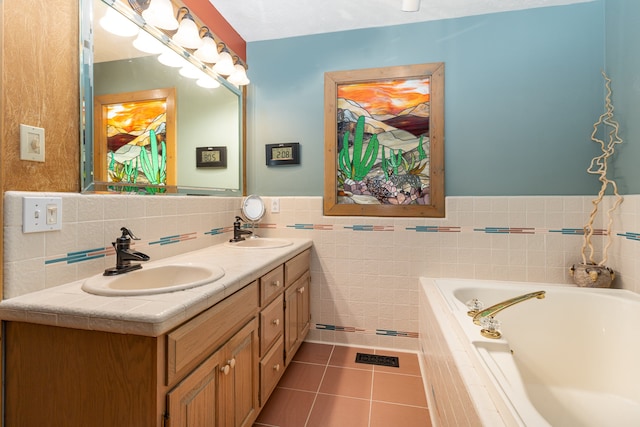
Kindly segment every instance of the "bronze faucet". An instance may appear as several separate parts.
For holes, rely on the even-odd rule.
[[[121,228],[122,235],[115,240],[112,244],[116,252],[116,266],[106,269],[103,274],[105,276],[110,276],[122,274],[142,268],[142,266],[138,263],[132,265],[131,261],[147,261],[151,258],[143,253],[131,250],[131,240],[140,240],[130,230],[125,227]]]

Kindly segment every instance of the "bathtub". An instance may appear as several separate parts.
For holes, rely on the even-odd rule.
[[[491,427],[498,425],[535,427],[540,426],[640,426],[640,295],[626,290],[580,288],[570,285],[454,279],[435,279],[421,278],[421,295],[447,344],[482,424]],[[538,290],[547,291],[544,299],[531,299],[508,308],[495,316],[501,323],[502,338],[497,339],[484,338],[467,313],[466,301],[477,298],[487,307],[503,300]],[[435,399],[438,384],[429,387]],[[445,425],[464,424],[458,421],[440,422]],[[422,347],[429,348],[430,342],[423,342]]]

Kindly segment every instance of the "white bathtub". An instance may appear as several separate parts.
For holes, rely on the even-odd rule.
[[[605,289],[588,289],[562,285],[454,279],[433,279],[421,278],[421,286],[453,353],[463,350],[484,387],[479,387],[471,381],[470,394],[484,424],[491,425],[486,412],[487,398],[491,399],[504,425],[536,426],[617,426],[640,426],[640,295],[629,291]],[[495,316],[501,323],[502,339],[489,339],[481,336],[480,329],[467,314],[465,302],[473,298],[480,299],[486,307],[513,297],[538,290],[546,290],[545,299],[532,299],[510,307]],[[487,396],[478,396],[486,391]],[[465,377],[463,365],[461,371]]]

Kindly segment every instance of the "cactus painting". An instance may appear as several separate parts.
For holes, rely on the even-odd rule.
[[[425,165],[428,158],[429,116],[429,78],[412,78],[400,82],[393,80],[351,84],[338,87],[338,137],[341,143],[338,159],[338,175],[342,186],[338,189],[345,202],[392,204],[429,204],[429,177],[419,165]]]
[[[170,154],[175,151],[175,120],[174,103],[175,91],[170,88],[124,94],[104,95],[95,98],[103,104],[101,111],[102,116],[101,120],[96,119],[96,130],[100,122],[107,124],[105,129],[99,128],[103,135],[96,135],[97,140],[104,140],[105,144],[96,150],[94,164],[103,166],[101,172],[96,166],[96,181],[109,183],[109,188],[114,190],[118,188],[143,193],[164,192],[167,185],[173,185],[176,179],[174,161],[175,157]]]
[[[325,159],[325,171],[334,175],[330,177],[331,186],[325,186],[325,198],[331,199],[331,205],[402,206],[419,206],[419,212],[436,211],[438,215],[442,213],[442,179],[438,173],[442,168],[442,97],[439,91],[435,104],[433,98],[433,88],[442,89],[442,63],[400,67],[389,67],[356,71],[334,72],[325,74],[326,101],[330,103],[326,111],[336,115],[325,117],[325,124],[329,123],[326,138],[335,138],[335,150],[327,151],[334,156]],[[392,210],[363,207],[339,209],[348,212],[374,211],[378,213],[393,215]],[[436,194],[438,207],[434,208],[434,189]],[[413,209],[402,209],[410,213]],[[434,69],[437,75],[434,79]]]

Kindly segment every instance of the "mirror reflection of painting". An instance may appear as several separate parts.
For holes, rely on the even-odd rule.
[[[107,161],[108,182],[115,182],[162,185],[166,185],[166,100],[149,100],[145,101],[116,104],[107,106]]]
[[[430,101],[430,77],[422,77],[343,84],[337,86],[337,179],[338,203],[349,204],[430,205],[430,152],[429,129]]]

